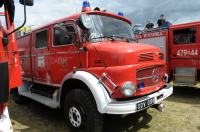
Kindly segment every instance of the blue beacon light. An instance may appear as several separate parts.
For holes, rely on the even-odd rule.
[[[124,16],[123,12],[118,12],[119,17],[120,16]]]
[[[84,1],[83,4],[82,8],[82,12],[90,11],[90,3],[88,1]]]

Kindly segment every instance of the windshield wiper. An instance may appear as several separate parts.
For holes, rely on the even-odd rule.
[[[102,37],[91,38],[92,40],[101,39],[110,39],[112,41],[117,41],[112,37],[114,36],[100,36]]]
[[[118,38],[126,40],[128,42],[133,41],[135,40],[131,38],[127,38],[122,36],[111,36],[114,38]]]
[[[135,40],[131,38],[127,38],[122,36],[118,36],[114,35],[115,36],[103,36],[94,38],[90,38],[93,40],[100,39],[111,39],[111,41],[116,41],[116,38],[123,39],[127,41],[128,42],[135,41]]]

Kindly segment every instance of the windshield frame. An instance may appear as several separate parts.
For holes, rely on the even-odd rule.
[[[111,39],[111,40],[122,41],[128,41],[126,42],[134,41],[134,35],[132,31],[132,25],[131,21],[124,17],[116,15],[117,14],[113,14],[105,12],[89,12],[91,13],[86,13],[90,16],[91,16],[92,23],[94,24],[93,27],[93,32],[96,31],[98,31],[95,33],[100,33],[98,37],[95,37],[97,36],[91,38],[91,32],[90,34],[91,29],[89,30],[88,31],[88,41],[91,42],[96,42],[103,41]],[[112,21],[112,19],[115,20],[116,24],[122,24],[120,25],[126,24],[128,24],[123,26],[128,28],[125,28],[124,33],[123,32],[121,33],[125,35],[122,35],[120,37],[120,33],[118,34],[114,34],[114,32],[112,32],[112,30],[109,32],[107,32],[111,34],[108,36],[103,35],[103,33],[96,28],[98,27],[94,26],[100,24],[98,23],[103,21],[96,21],[95,23],[94,17],[95,19],[95,14],[96,16],[100,16],[99,18],[101,19],[100,17],[105,17],[103,18],[109,20],[109,17]],[[100,28],[103,32],[103,28],[102,29]],[[124,37],[124,36],[128,36],[129,37]],[[107,26],[110,24],[109,22]],[[104,24],[106,24],[105,22]],[[103,27],[105,26],[101,26]]]

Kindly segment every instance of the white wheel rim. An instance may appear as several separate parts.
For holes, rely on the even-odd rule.
[[[69,111],[69,119],[71,123],[74,127],[80,127],[81,123],[82,119],[81,121],[81,115],[79,111],[76,107],[71,107]]]

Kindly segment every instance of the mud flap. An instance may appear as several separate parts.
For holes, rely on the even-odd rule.
[[[0,105],[7,102],[8,101],[9,93],[9,80],[8,63],[6,62],[2,63],[0,63]]]

